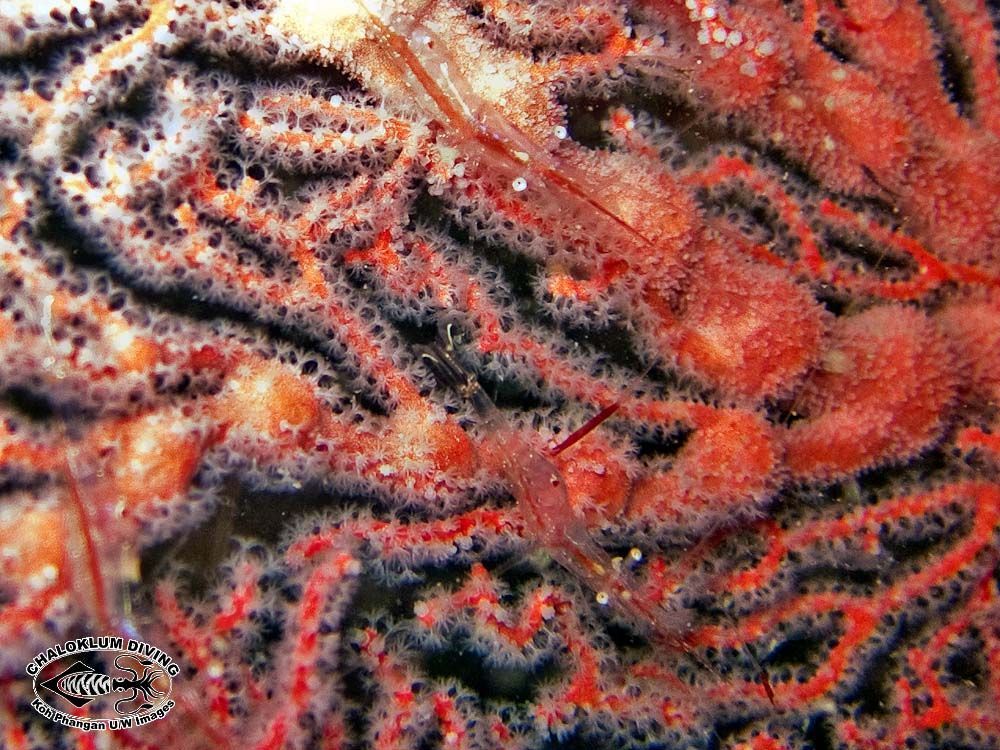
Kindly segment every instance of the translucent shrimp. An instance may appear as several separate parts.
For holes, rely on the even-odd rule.
[[[454,357],[454,346],[449,331],[446,347],[432,346],[423,356],[441,383],[455,388],[473,407],[480,418],[480,427],[484,437],[480,450],[500,467],[526,523],[526,529],[536,543],[591,590],[599,604],[610,608],[626,619],[640,624],[650,635],[675,647],[684,647],[683,635],[691,626],[690,616],[682,611],[670,611],[640,595],[634,580],[620,558],[613,558],[593,540],[584,521],[570,505],[565,482],[558,467],[512,426],[483,390],[475,376],[465,370]],[[578,431],[559,447],[564,449],[583,436]],[[641,553],[636,549],[629,553],[633,559],[641,559]],[[591,420],[585,427],[588,431],[597,426],[597,420]],[[607,407],[602,413],[606,419],[615,409]]]
[[[90,623],[105,632],[129,639],[146,640],[132,603],[142,580],[139,550],[130,540],[128,523],[115,502],[117,494],[109,479],[111,474],[106,463],[87,438],[87,426],[83,418],[74,414],[69,404],[56,412],[54,444],[61,453],[58,468],[64,489],[61,495],[67,522],[67,560],[83,570],[73,577],[69,585],[77,605]],[[116,709],[140,698],[155,698],[158,692],[153,686],[158,674],[146,671],[141,675],[115,660],[117,668],[133,673],[131,678],[111,684],[92,678],[75,677],[63,685],[68,694],[80,696],[83,689],[109,688],[105,693],[130,690],[130,696],[116,702]],[[218,748],[230,748],[225,738],[205,717],[200,697],[183,685],[174,685],[170,695],[193,729]],[[47,342],[51,360],[46,365],[58,379],[65,376],[54,333],[53,295],[46,295],[40,303],[27,296],[19,297]],[[0,717],[4,716],[5,707],[0,706]]]

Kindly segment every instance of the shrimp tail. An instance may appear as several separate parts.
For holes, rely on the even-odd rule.
[[[558,541],[553,537],[548,540],[549,546],[557,551],[556,558],[564,567],[572,572],[592,590],[599,604],[609,607],[623,617],[640,625],[647,635],[671,647],[686,650],[685,638],[693,623],[690,611],[669,609],[644,597],[620,558],[613,558],[591,538],[582,524],[568,523],[551,535],[561,537]]]

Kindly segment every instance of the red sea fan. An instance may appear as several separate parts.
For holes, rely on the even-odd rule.
[[[4,747],[742,747],[998,747],[1000,724],[998,408],[1000,404],[1000,81],[995,10],[981,3],[611,0],[263,0],[47,3],[0,0],[0,637],[0,717]],[[168,651],[185,667],[172,684],[175,709],[159,721],[106,734],[66,729],[34,712],[24,667],[40,649],[77,636],[133,635]]]

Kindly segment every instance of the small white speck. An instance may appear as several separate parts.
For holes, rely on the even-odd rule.
[[[761,56],[769,56],[775,52],[775,45],[773,41],[769,39],[766,39],[759,43],[756,48],[756,52]]]
[[[167,27],[161,26],[156,29],[153,34],[153,41],[163,46],[168,46],[174,43],[177,38],[173,33],[171,33]]]
[[[512,189],[516,192],[522,192],[527,189],[528,185],[527,180],[523,177],[518,177],[513,180],[511,185]]]

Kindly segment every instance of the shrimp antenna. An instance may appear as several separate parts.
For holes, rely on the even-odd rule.
[[[756,651],[752,643],[748,642],[743,644],[744,653],[748,654],[753,664],[757,670],[757,678],[772,706],[777,708],[774,689],[770,681],[769,672],[758,657]]]
[[[553,457],[557,456],[577,443],[614,415],[622,406],[627,396],[623,393],[613,402],[602,407],[599,411],[557,444],[548,448],[548,455]],[[660,360],[654,358],[639,375],[639,379],[645,379]]]

